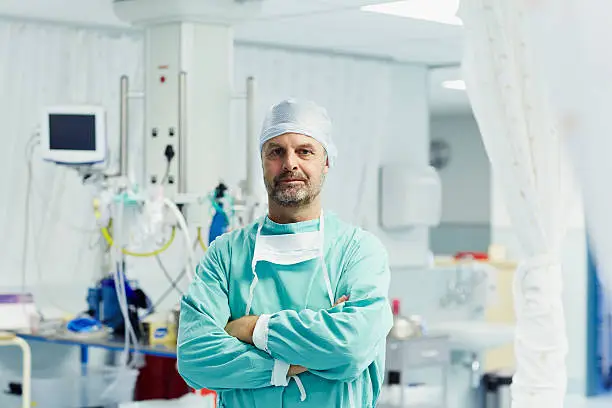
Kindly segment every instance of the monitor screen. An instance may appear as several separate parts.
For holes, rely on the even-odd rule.
[[[92,114],[49,114],[49,149],[54,150],[94,151],[96,150],[96,116]]]

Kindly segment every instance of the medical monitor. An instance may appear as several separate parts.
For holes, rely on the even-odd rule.
[[[74,165],[90,165],[105,162],[107,148],[106,129],[106,121],[104,109],[98,106],[89,106],[77,105],[75,106],[58,106],[46,108],[44,111],[41,126],[41,144],[43,159],[61,164]]]

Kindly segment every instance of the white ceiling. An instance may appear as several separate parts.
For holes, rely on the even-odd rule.
[[[256,19],[238,24],[235,33],[237,41],[287,47],[294,47],[392,59],[400,61],[431,65],[431,106],[435,114],[470,112],[465,92],[447,90],[439,86],[443,80],[460,78],[458,70],[452,67],[458,65],[461,57],[462,27],[454,26],[360,11],[358,6],[390,0],[262,0],[260,14]],[[0,0],[0,15],[16,16],[29,18],[118,27],[131,26],[117,17],[113,9],[112,0]],[[180,7],[195,0],[147,0],[151,4],[169,1]],[[233,0],[205,0],[211,3],[226,5]],[[132,2],[146,0],[127,0],[124,4]],[[452,68],[433,69],[448,66]]]
[[[432,64],[450,64],[459,62],[461,50],[461,27],[451,26],[374,13],[364,12],[353,8],[327,12],[266,20],[256,20],[238,25],[236,29],[237,39],[274,44],[331,50],[341,52],[389,58],[405,61]]]

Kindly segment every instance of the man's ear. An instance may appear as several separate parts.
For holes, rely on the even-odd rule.
[[[328,173],[329,169],[329,158],[326,154],[326,160],[324,168],[324,172],[325,174]]]

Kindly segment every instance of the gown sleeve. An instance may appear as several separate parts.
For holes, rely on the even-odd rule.
[[[177,346],[178,369],[180,374],[190,387],[197,389],[205,388],[216,391],[235,389],[254,389],[272,386],[271,382],[275,361],[270,355],[227,334],[224,329],[230,317],[227,271],[225,265],[229,258],[229,243],[226,237],[222,236],[213,241],[203,259],[196,268],[196,276],[187,293],[182,299]]]

